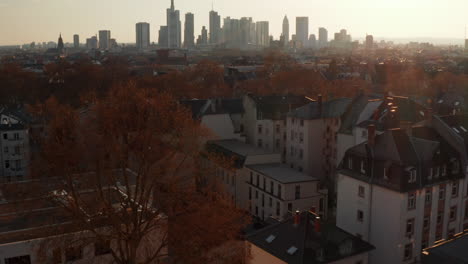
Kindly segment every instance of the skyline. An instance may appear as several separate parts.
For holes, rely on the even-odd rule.
[[[335,0],[325,3],[320,1],[300,0],[293,6],[283,1],[275,0],[268,1],[264,0],[253,1],[239,0],[234,2],[217,0],[213,2],[215,11],[223,18],[229,16],[233,18],[252,17],[254,21],[269,21],[270,33],[276,39],[280,37],[284,15],[289,16],[290,35],[295,34],[296,16],[309,16],[309,33],[318,36],[318,27],[328,28],[329,36],[343,28],[347,29],[354,39],[363,39],[366,34],[372,34],[376,38],[400,38],[404,39],[423,38],[442,38],[462,40],[465,36],[464,32],[468,19],[463,13],[468,9],[468,1],[462,0],[417,0],[407,1],[401,0],[387,1],[357,0],[352,3],[347,0]],[[109,30],[119,43],[135,43],[135,24],[139,22],[147,22],[151,24],[151,42],[157,42],[159,26],[166,24],[166,9],[170,7],[170,0],[159,1],[149,0],[140,0],[136,3],[125,0],[104,0],[97,2],[89,0],[0,0],[0,22],[3,26],[0,30],[0,45],[18,45],[33,42],[56,41],[60,32],[66,43],[73,43],[73,34],[79,34],[82,44],[84,39],[97,34],[99,30]],[[186,13],[190,12],[195,15],[195,37],[200,33],[202,26],[209,27],[209,13],[212,9],[212,1],[204,0],[193,1],[187,0],[175,0],[175,8],[180,11],[181,21],[183,26]],[[270,9],[264,8],[271,5]],[[68,12],[62,10],[73,10]]]

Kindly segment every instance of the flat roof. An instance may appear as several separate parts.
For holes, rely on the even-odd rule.
[[[274,154],[278,154],[276,153],[271,151],[256,147],[252,145],[233,139],[228,139],[230,140],[217,140],[211,141],[208,143],[216,145],[225,149],[231,152],[245,157],[250,156],[261,155]]]
[[[253,170],[271,178],[282,183],[292,183],[312,181],[319,181],[319,179],[315,177],[306,174],[293,169],[283,164],[277,163],[270,164],[264,164],[252,165],[246,166]]]

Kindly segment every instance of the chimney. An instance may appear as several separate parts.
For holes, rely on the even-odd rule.
[[[294,225],[295,227],[299,226],[300,222],[300,211],[298,210],[295,211],[294,220]]]
[[[323,102],[323,98],[322,94],[319,94],[318,97],[318,103],[319,113],[319,117],[323,116],[322,115]]]
[[[370,124],[368,127],[368,145],[370,146],[374,146],[375,142],[375,138],[376,128],[374,124]]]

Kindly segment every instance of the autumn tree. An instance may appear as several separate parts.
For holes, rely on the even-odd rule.
[[[35,111],[48,121],[47,134],[43,141],[40,158],[34,161],[33,173],[36,178],[57,181],[59,185],[51,194],[51,199],[60,205],[81,229],[89,235],[81,243],[101,243],[112,240],[110,251],[114,263],[125,264],[161,263],[169,257],[177,263],[208,263],[213,260],[219,263],[241,263],[230,254],[213,254],[223,245],[238,241],[241,227],[245,224],[245,214],[233,206],[216,186],[216,182],[206,181],[207,172],[201,164],[202,140],[204,133],[185,108],[178,104],[171,95],[152,89],[139,89],[131,83],[110,90],[106,97],[90,102],[86,110],[77,111],[52,99],[41,105],[36,106]],[[241,253],[244,246],[238,248]]]

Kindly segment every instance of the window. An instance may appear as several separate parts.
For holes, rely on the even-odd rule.
[[[288,212],[292,212],[292,203],[288,203]]]
[[[425,194],[425,205],[430,205],[432,201],[432,189],[426,189]]]
[[[348,157],[348,169],[352,170],[353,168],[353,164],[352,157]]]
[[[429,171],[428,176],[428,180],[431,181],[433,177],[433,168],[430,168]]]
[[[430,226],[430,220],[429,216],[425,216],[427,217],[424,217],[423,224],[423,230],[429,230]]]
[[[8,139],[8,134],[6,133],[3,134],[3,139],[6,139],[4,140]]]
[[[255,206],[255,215],[258,216],[258,206]]]
[[[263,192],[262,194],[262,207],[266,206],[265,205],[265,198]]]
[[[76,247],[71,247],[67,249],[66,248],[65,254],[65,258],[67,262],[70,261],[74,261],[78,260],[82,258],[82,247],[78,246],[74,246]]]
[[[244,132],[244,126],[242,123],[240,126],[240,132]]]
[[[278,150],[280,147],[280,139],[276,139],[275,146]]]
[[[451,222],[456,220],[457,212],[457,208],[456,206],[452,206],[450,209],[450,211],[449,218]]]
[[[445,198],[445,186],[441,185],[439,188],[439,200],[444,200]]]
[[[262,185],[264,191],[265,189],[266,191],[266,179],[267,178],[263,177],[263,187]]]
[[[272,180],[270,183],[270,193],[273,194],[274,190],[274,183]]]
[[[302,131],[299,135],[300,144],[301,143],[304,141],[304,137]]]
[[[435,169],[434,178],[437,178],[435,179],[439,178],[440,168],[441,167],[436,167]]]
[[[278,184],[278,189],[277,196],[280,197],[281,197],[281,186],[282,185]]]
[[[319,203],[319,212],[323,212],[324,208],[324,199],[322,198],[320,198]]]
[[[445,163],[442,167],[442,176],[446,176],[447,171],[447,167]]]
[[[103,255],[111,253],[110,240],[106,240],[104,241],[99,241],[95,243],[95,256]]]
[[[411,210],[416,208],[416,200],[415,193],[411,193],[409,194],[408,195],[408,210]]]
[[[415,183],[417,179],[416,174],[417,176],[416,171],[416,169],[411,169],[407,172],[409,173],[408,183]]]
[[[271,209],[273,202],[272,204],[272,199],[273,198],[269,197],[269,206]]]
[[[300,149],[299,158],[302,159],[303,159],[303,149]]]
[[[295,199],[300,199],[301,197],[301,193],[300,195],[301,190],[300,189],[300,185],[296,185],[298,186],[295,186]]]
[[[9,148],[8,147],[4,147],[4,153],[8,153],[9,152]]]
[[[257,174],[256,177],[256,186],[259,186],[259,174]]]
[[[443,218],[443,212],[441,211],[439,211],[437,215],[437,224],[442,224]]]
[[[365,188],[363,186],[359,186],[358,189],[358,196],[364,198],[365,196]]]
[[[276,133],[279,134],[280,132],[280,124],[276,124]]]
[[[365,162],[363,161],[361,161],[361,173],[366,173]]]
[[[387,170],[388,169],[384,167],[383,170],[383,178],[386,180],[388,180]]]
[[[276,204],[276,215],[279,216],[280,214],[280,204],[278,201]]]
[[[258,140],[257,144],[260,149],[263,145],[263,143],[262,139],[258,139]]]
[[[459,164],[458,160],[454,158],[454,159],[451,160],[452,166],[452,174],[458,174],[459,172]]]
[[[9,258],[5,258],[5,264],[31,264],[31,260],[30,255],[23,255],[25,256],[21,256]]]
[[[262,127],[263,129],[262,125],[258,125],[258,134],[262,134]]]
[[[14,140],[19,140],[19,133],[14,133]]]
[[[249,200],[253,199],[252,198],[252,189],[253,188],[249,187]]]
[[[300,121],[300,126],[303,127],[304,125],[304,121],[302,118]]]
[[[14,152],[16,155],[20,154],[20,146],[15,146],[14,151]]]
[[[10,168],[10,164],[9,160],[5,160],[5,168]]]
[[[412,219],[407,220],[406,227],[406,234],[408,235],[412,235],[414,232],[414,226],[415,220],[414,218]]]
[[[253,184],[253,172],[250,172],[250,183]]]
[[[364,216],[364,215],[363,211],[359,210],[357,212],[357,219],[359,222],[363,222]]]
[[[405,244],[404,253],[404,260],[408,260],[412,258],[412,244],[407,244],[406,246]]]
[[[452,185],[452,189],[451,193],[452,197],[457,197],[458,195],[458,182],[454,182]]]
[[[258,191],[256,189],[255,194],[255,199],[258,199]]]

